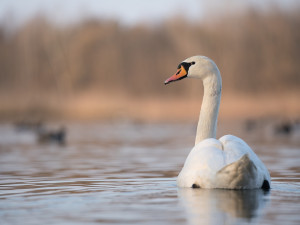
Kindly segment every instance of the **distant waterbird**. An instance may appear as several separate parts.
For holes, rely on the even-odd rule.
[[[66,142],[66,130],[63,126],[56,130],[42,128],[37,131],[37,136],[38,142],[43,144],[50,143],[55,143],[60,145],[64,145]]]

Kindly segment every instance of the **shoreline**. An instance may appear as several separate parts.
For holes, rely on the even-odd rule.
[[[20,98],[0,98],[0,121],[13,121],[19,119],[34,118],[38,118],[46,120],[66,120],[91,121],[130,120],[142,122],[192,122],[198,119],[202,98],[196,99],[169,97],[162,98],[156,97],[131,97],[124,95],[112,95],[108,98],[100,94],[87,94],[83,94],[70,98],[60,98],[59,101],[53,97],[46,98],[42,101],[25,101]],[[289,94],[277,96],[259,96],[226,94],[222,96],[219,115],[219,120],[238,120],[253,119],[265,117],[273,117],[289,119],[299,119],[300,113],[299,94]]]

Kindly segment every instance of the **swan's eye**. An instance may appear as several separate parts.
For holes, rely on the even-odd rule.
[[[181,64],[184,69],[188,72],[189,69],[192,64],[193,66],[193,62],[188,63],[190,62],[182,62]],[[194,63],[195,63],[195,62],[194,61]]]
[[[177,68],[178,69],[182,68],[181,67],[181,64],[179,64]]]

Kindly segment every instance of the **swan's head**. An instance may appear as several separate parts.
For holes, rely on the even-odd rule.
[[[165,85],[166,84],[186,78],[196,78],[204,80],[206,77],[216,73],[218,69],[216,65],[212,60],[207,57],[203,56],[194,56],[186,59],[178,65],[177,72],[172,76],[165,81]]]

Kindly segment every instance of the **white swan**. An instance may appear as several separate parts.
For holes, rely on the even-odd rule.
[[[266,167],[248,145],[240,138],[230,135],[226,135],[218,140],[216,138],[217,118],[218,116],[222,85],[221,75],[215,63],[210,59],[204,56],[194,56],[185,60],[179,64],[177,72],[164,82],[165,84],[185,78],[198,78],[203,81],[204,89],[204,93],[197,130],[195,145],[189,154],[186,160],[183,168],[177,178],[177,185],[181,187],[206,188],[243,189],[253,189],[257,188],[270,189],[270,175]]]

